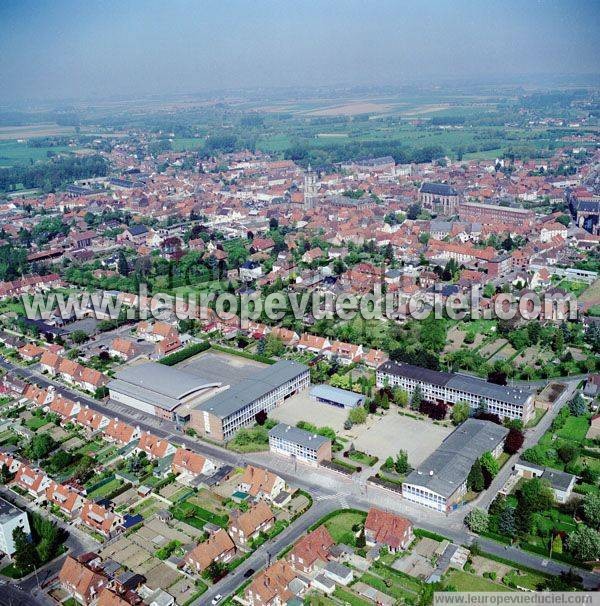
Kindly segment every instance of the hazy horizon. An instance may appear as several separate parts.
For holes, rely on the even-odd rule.
[[[82,3],[68,0],[53,3],[8,0],[0,4],[0,102],[7,103],[30,100],[107,98],[265,88],[327,86],[383,86],[439,79],[525,79],[541,75],[596,75],[600,64],[600,3],[595,1],[507,2],[483,3],[471,0],[433,1],[424,6],[411,2],[319,1],[293,2],[257,1],[206,2],[138,0],[127,2]]]

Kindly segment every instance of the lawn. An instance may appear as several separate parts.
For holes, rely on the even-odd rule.
[[[451,570],[446,577],[444,583],[444,587],[451,586],[455,587],[457,591],[475,591],[490,592],[511,591],[511,589],[505,586],[482,577],[477,576],[461,570]]]
[[[35,415],[25,422],[25,424],[30,430],[35,432],[41,427],[47,424],[49,419],[44,415],[41,416]]]
[[[114,479],[99,487],[91,492],[87,494],[87,498],[92,500],[102,498],[111,493],[122,485],[124,483],[120,480],[114,477]]]
[[[372,602],[363,599],[347,590],[340,587],[337,585],[333,595],[340,600],[345,604],[349,604],[352,606],[371,606]]]
[[[344,543],[350,545],[355,545],[356,539],[352,527],[357,524],[362,525],[366,519],[366,514],[355,512],[340,512],[339,514],[327,520],[324,524],[330,533],[335,543]]]
[[[202,530],[206,523],[212,523],[222,527],[226,528],[229,522],[229,517],[226,515],[217,515],[200,507],[188,502],[183,502],[171,508],[171,511],[176,519],[185,522],[198,529]]]
[[[392,581],[390,586],[388,587],[383,579],[375,576],[369,573],[365,573],[359,580],[378,590],[403,602],[407,600],[411,601],[415,599],[416,595],[412,592],[407,590],[393,579],[388,576],[385,577],[391,581]]]
[[[569,416],[566,421],[563,427],[556,432],[559,437],[571,441],[581,442],[584,440],[590,424],[588,418],[584,416],[579,417]]]
[[[374,465],[378,461],[378,457],[370,455],[366,453],[356,450],[352,450],[348,455],[349,458],[355,461],[360,463],[365,466],[370,467]]]

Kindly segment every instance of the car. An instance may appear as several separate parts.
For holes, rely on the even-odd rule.
[[[255,572],[256,571],[252,568],[250,568],[246,571],[245,571],[244,575],[243,575],[246,579],[252,576]]]
[[[218,594],[212,599],[211,604],[214,606],[219,603],[222,599],[223,596],[220,594]]]

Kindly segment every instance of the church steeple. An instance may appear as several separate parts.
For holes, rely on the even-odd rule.
[[[317,199],[317,190],[316,173],[312,169],[310,163],[304,176],[304,209],[310,209],[315,207]]]

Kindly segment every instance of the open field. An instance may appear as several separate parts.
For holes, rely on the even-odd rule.
[[[75,150],[65,146],[54,146],[32,147],[28,146],[26,142],[18,142],[15,140],[3,140],[0,136],[0,167],[4,167],[28,163],[31,161],[47,160],[49,153],[71,152]]]
[[[75,128],[71,126],[61,126],[55,123],[43,123],[39,124],[18,126],[4,126],[0,127],[0,140],[17,139],[24,139],[36,137],[40,137],[64,135],[75,134]]]

